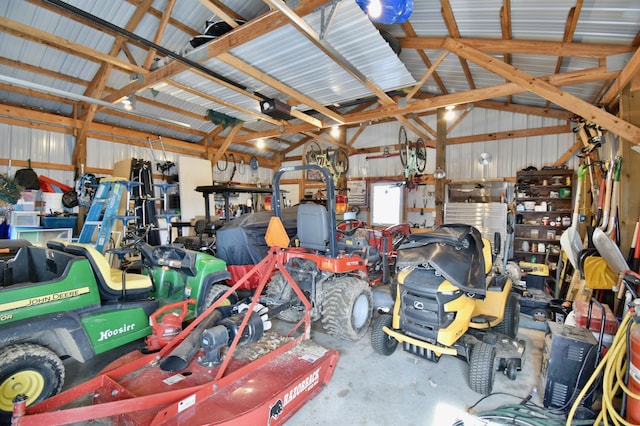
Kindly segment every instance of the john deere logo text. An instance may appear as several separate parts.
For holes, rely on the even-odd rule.
[[[114,329],[108,329],[100,332],[100,338],[97,340],[100,342],[104,341],[114,336],[124,333],[128,332],[134,329],[135,324],[124,324],[118,328]]]
[[[89,287],[82,287],[76,289],[54,293],[47,294],[35,297],[28,298],[6,303],[0,304],[0,312],[21,308],[35,306],[58,301],[89,293]]]
[[[80,290],[70,290],[70,291],[55,293],[29,299],[27,306],[37,305],[47,303],[72,297],[80,295]]]

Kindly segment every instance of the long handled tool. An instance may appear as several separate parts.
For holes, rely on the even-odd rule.
[[[615,168],[615,160],[611,160],[607,167],[607,174],[605,186],[604,204],[602,209],[603,213],[603,216],[600,223],[598,227],[602,230],[604,230],[608,224],[610,211],[612,190],[613,182],[613,176]]]
[[[621,271],[629,269],[626,261],[615,241],[610,238],[606,231],[611,231],[609,225],[611,213],[612,199],[618,197],[618,194],[614,195],[612,190],[613,176],[615,169],[618,169],[618,161],[621,167],[621,156],[613,160],[608,173],[607,182],[607,194],[605,199],[604,216],[602,225],[594,230],[593,237],[593,242],[600,255],[606,260],[610,269],[614,271]],[[618,185],[615,193],[619,193],[619,175],[618,178]]]
[[[627,258],[627,262],[629,265],[631,270],[638,271],[638,265],[636,255],[637,250],[638,252],[638,230],[640,223],[640,217],[635,225],[633,236],[631,241],[630,250]]]
[[[579,270],[579,254],[583,247],[583,243],[578,230],[579,214],[579,208],[581,201],[583,181],[587,170],[586,166],[581,165],[577,171],[578,178],[572,222],[569,228],[568,228],[562,233],[560,241],[561,246],[575,270]]]
[[[157,140],[152,141],[150,137],[147,137],[151,152],[153,161],[156,165],[157,169],[162,173],[164,180],[166,175],[175,165],[175,163],[167,159],[167,156],[163,141],[161,136],[158,136]],[[159,142],[163,153],[164,158],[164,162],[157,162],[154,154],[153,143]]]
[[[620,175],[622,164],[622,157],[618,156],[615,161],[615,168],[613,172],[613,182],[611,199],[609,217],[609,221],[605,230],[604,230],[607,235],[619,245],[618,230],[618,210],[620,186]]]

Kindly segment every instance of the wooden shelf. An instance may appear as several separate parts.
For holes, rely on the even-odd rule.
[[[543,217],[549,217],[550,222],[557,222],[558,217],[564,218],[571,217],[573,205],[573,194],[572,185],[566,184],[566,178],[570,177],[573,184],[574,171],[570,169],[522,171],[517,172],[516,197],[514,201],[517,206],[526,202],[533,202],[537,205],[547,205],[547,209],[541,211],[529,210],[522,210],[516,211],[516,215],[521,215],[523,222],[532,221],[540,222]],[[522,257],[528,260],[535,256],[538,262],[542,262],[546,259],[553,259],[553,263],[558,259],[560,252],[552,253],[549,247],[560,246],[559,236],[570,226],[545,225],[535,223],[516,223],[514,227],[514,257]],[[570,197],[549,197],[551,192],[560,192],[562,188],[570,190]],[[527,251],[519,250],[525,241],[529,242],[531,249]],[[539,243],[545,246],[545,252],[532,251]],[[561,177],[559,184],[552,184],[556,176]],[[537,230],[539,234],[535,238],[530,236],[531,232]],[[554,234],[552,238],[546,238],[552,230]],[[547,179],[548,185],[541,185]],[[553,206],[553,210],[548,209],[549,204]],[[525,195],[524,197],[517,197],[518,194]]]
[[[554,226],[548,225],[528,224],[516,224],[517,227],[528,228],[544,228],[549,230],[553,230],[555,229],[559,230],[563,230],[569,227],[570,226]]]
[[[516,214],[523,214],[521,215],[530,214],[541,214],[552,217],[552,216],[561,215],[568,215],[572,213],[572,209],[554,209],[556,210],[548,211],[536,211],[532,210],[516,211]]]

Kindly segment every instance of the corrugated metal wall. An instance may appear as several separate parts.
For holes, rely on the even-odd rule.
[[[12,160],[26,160],[30,159],[34,162],[42,162],[66,165],[70,165],[74,146],[74,138],[70,135],[49,131],[11,125],[0,124],[0,158],[6,158]],[[38,175],[43,175],[67,185],[73,185],[74,179],[74,172],[49,169],[47,170],[33,167]],[[13,177],[16,171],[22,167],[13,166],[4,168],[0,172]]]
[[[575,134],[569,133],[500,140],[489,140],[482,142],[448,145],[446,155],[446,166],[447,178],[453,180],[475,180],[514,177],[517,171],[531,165],[538,167],[550,166],[575,143]],[[464,136],[518,130],[532,129],[567,124],[560,120],[527,115],[510,113],[478,108],[474,108],[447,136],[453,138]],[[366,159],[366,154],[351,156],[350,163],[349,177],[366,176],[395,176],[402,174],[402,166],[397,156],[380,159]],[[367,127],[353,144],[354,148],[363,148],[381,146],[389,146],[390,152],[394,152],[393,145],[398,143],[399,122],[390,122]],[[432,173],[435,169],[435,150],[428,148],[426,173]],[[486,166],[481,166],[478,160],[482,152],[490,153],[493,160]],[[435,114],[421,118],[434,131],[437,127]],[[570,168],[577,168],[578,158],[574,156],[565,164]],[[347,141],[352,137],[357,129],[350,129],[347,133]],[[414,140],[418,137],[407,129],[407,135],[410,140]]]
[[[34,162],[49,163],[60,165],[71,165],[75,140],[72,135],[12,125],[0,124],[0,157],[15,160],[25,160],[30,159]],[[113,164],[122,160],[133,158],[144,159],[153,163],[171,161],[177,164],[179,154],[167,151],[165,155],[159,142],[153,142],[153,154],[149,146],[137,146],[89,138],[87,142],[87,168],[113,169]],[[272,169],[264,168],[252,171],[247,163],[243,172],[239,164],[233,178],[233,182],[269,185],[273,174]],[[37,174],[46,176],[69,186],[74,186],[75,171],[37,168],[33,167]],[[225,171],[220,171],[214,165],[213,174],[215,182],[225,182],[230,181],[233,167],[229,166]],[[1,169],[0,173],[12,175],[21,167],[14,166]],[[153,165],[155,174],[161,174]],[[170,173],[177,173],[177,169],[172,169]]]
[[[552,164],[572,146],[575,140],[574,133],[561,134],[451,145],[447,147],[447,178],[453,180],[473,180],[515,177],[516,171],[531,165],[540,167]],[[21,160],[31,159],[36,162],[46,162],[70,165],[75,140],[71,135],[11,125],[0,124],[0,157]],[[466,135],[539,128],[564,124],[561,120],[475,108],[447,136],[453,138]],[[153,156],[150,147],[132,145],[89,139],[87,144],[88,154],[88,167],[110,169],[116,161],[131,158],[140,158],[152,161],[166,161],[159,144],[154,144]],[[351,157],[348,177],[402,176],[403,170],[399,159],[396,155],[385,158],[365,158],[376,154],[360,154]],[[394,146],[398,143],[399,121],[380,124],[368,125],[352,146],[356,148],[388,146],[390,152],[395,152]],[[233,178],[234,182],[270,184],[273,173],[271,169],[262,168],[253,172],[246,164],[243,175],[237,170]],[[73,185],[74,171],[44,170],[35,168],[37,173],[45,175],[68,185]],[[222,172],[213,167],[214,181],[225,182],[231,178],[231,167]],[[427,174],[435,170],[435,149],[428,149]],[[484,152],[491,153],[492,161],[488,166],[481,166],[478,161],[479,154]],[[436,119],[435,114],[421,118],[431,129],[436,129]],[[569,168],[577,168],[578,158],[574,156],[566,163]],[[166,160],[177,163],[177,153],[166,152]],[[348,141],[358,129],[348,129]],[[286,179],[299,179],[300,175],[290,174]],[[415,140],[417,136],[408,131],[408,139]],[[302,155],[301,148],[291,155]],[[11,175],[18,169],[14,166]],[[8,168],[0,172],[7,174]]]

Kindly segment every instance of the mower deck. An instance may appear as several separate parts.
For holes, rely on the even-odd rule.
[[[13,425],[56,425],[95,420],[103,421],[107,424],[141,424],[150,425],[207,424],[225,425],[282,424],[310,399],[317,395],[330,380],[338,360],[338,351],[326,349],[309,340],[309,314],[284,336],[269,330],[257,342],[238,347],[236,341],[227,348],[221,364],[215,366],[203,365],[198,361],[206,352],[200,347],[185,367],[177,371],[165,371],[160,367],[162,359],[179,344],[172,341],[159,352],[145,355],[137,351],[131,352],[108,366],[101,375],[81,385],[29,407],[23,402],[14,404]],[[282,267],[282,251],[272,248],[270,254],[251,271],[263,273],[257,293],[261,292],[274,266]],[[226,295],[180,334],[175,340],[184,341],[201,319],[213,311]],[[299,326],[304,326],[304,332],[295,332]],[[244,277],[232,289],[244,283]],[[246,319],[239,329],[246,325]]]
[[[222,380],[214,381],[218,369],[199,366],[196,355],[185,369],[177,373],[165,372],[160,369],[153,354],[141,358],[136,350],[119,360],[127,364],[145,361],[143,367],[117,378],[111,378],[123,369],[117,368],[69,391],[49,399],[27,410],[27,415],[13,420],[15,425],[55,425],[92,420],[105,421],[109,424],[146,424],[150,425],[199,424],[248,424],[282,424],[308,400],[316,396],[330,380],[338,358],[337,351],[323,348],[309,340],[293,341],[254,361],[250,360],[265,350],[260,341],[251,349],[243,348],[243,359],[234,358],[229,364],[229,372]],[[69,408],[83,401],[91,404],[83,407]],[[267,341],[278,340],[272,336],[264,336]]]

